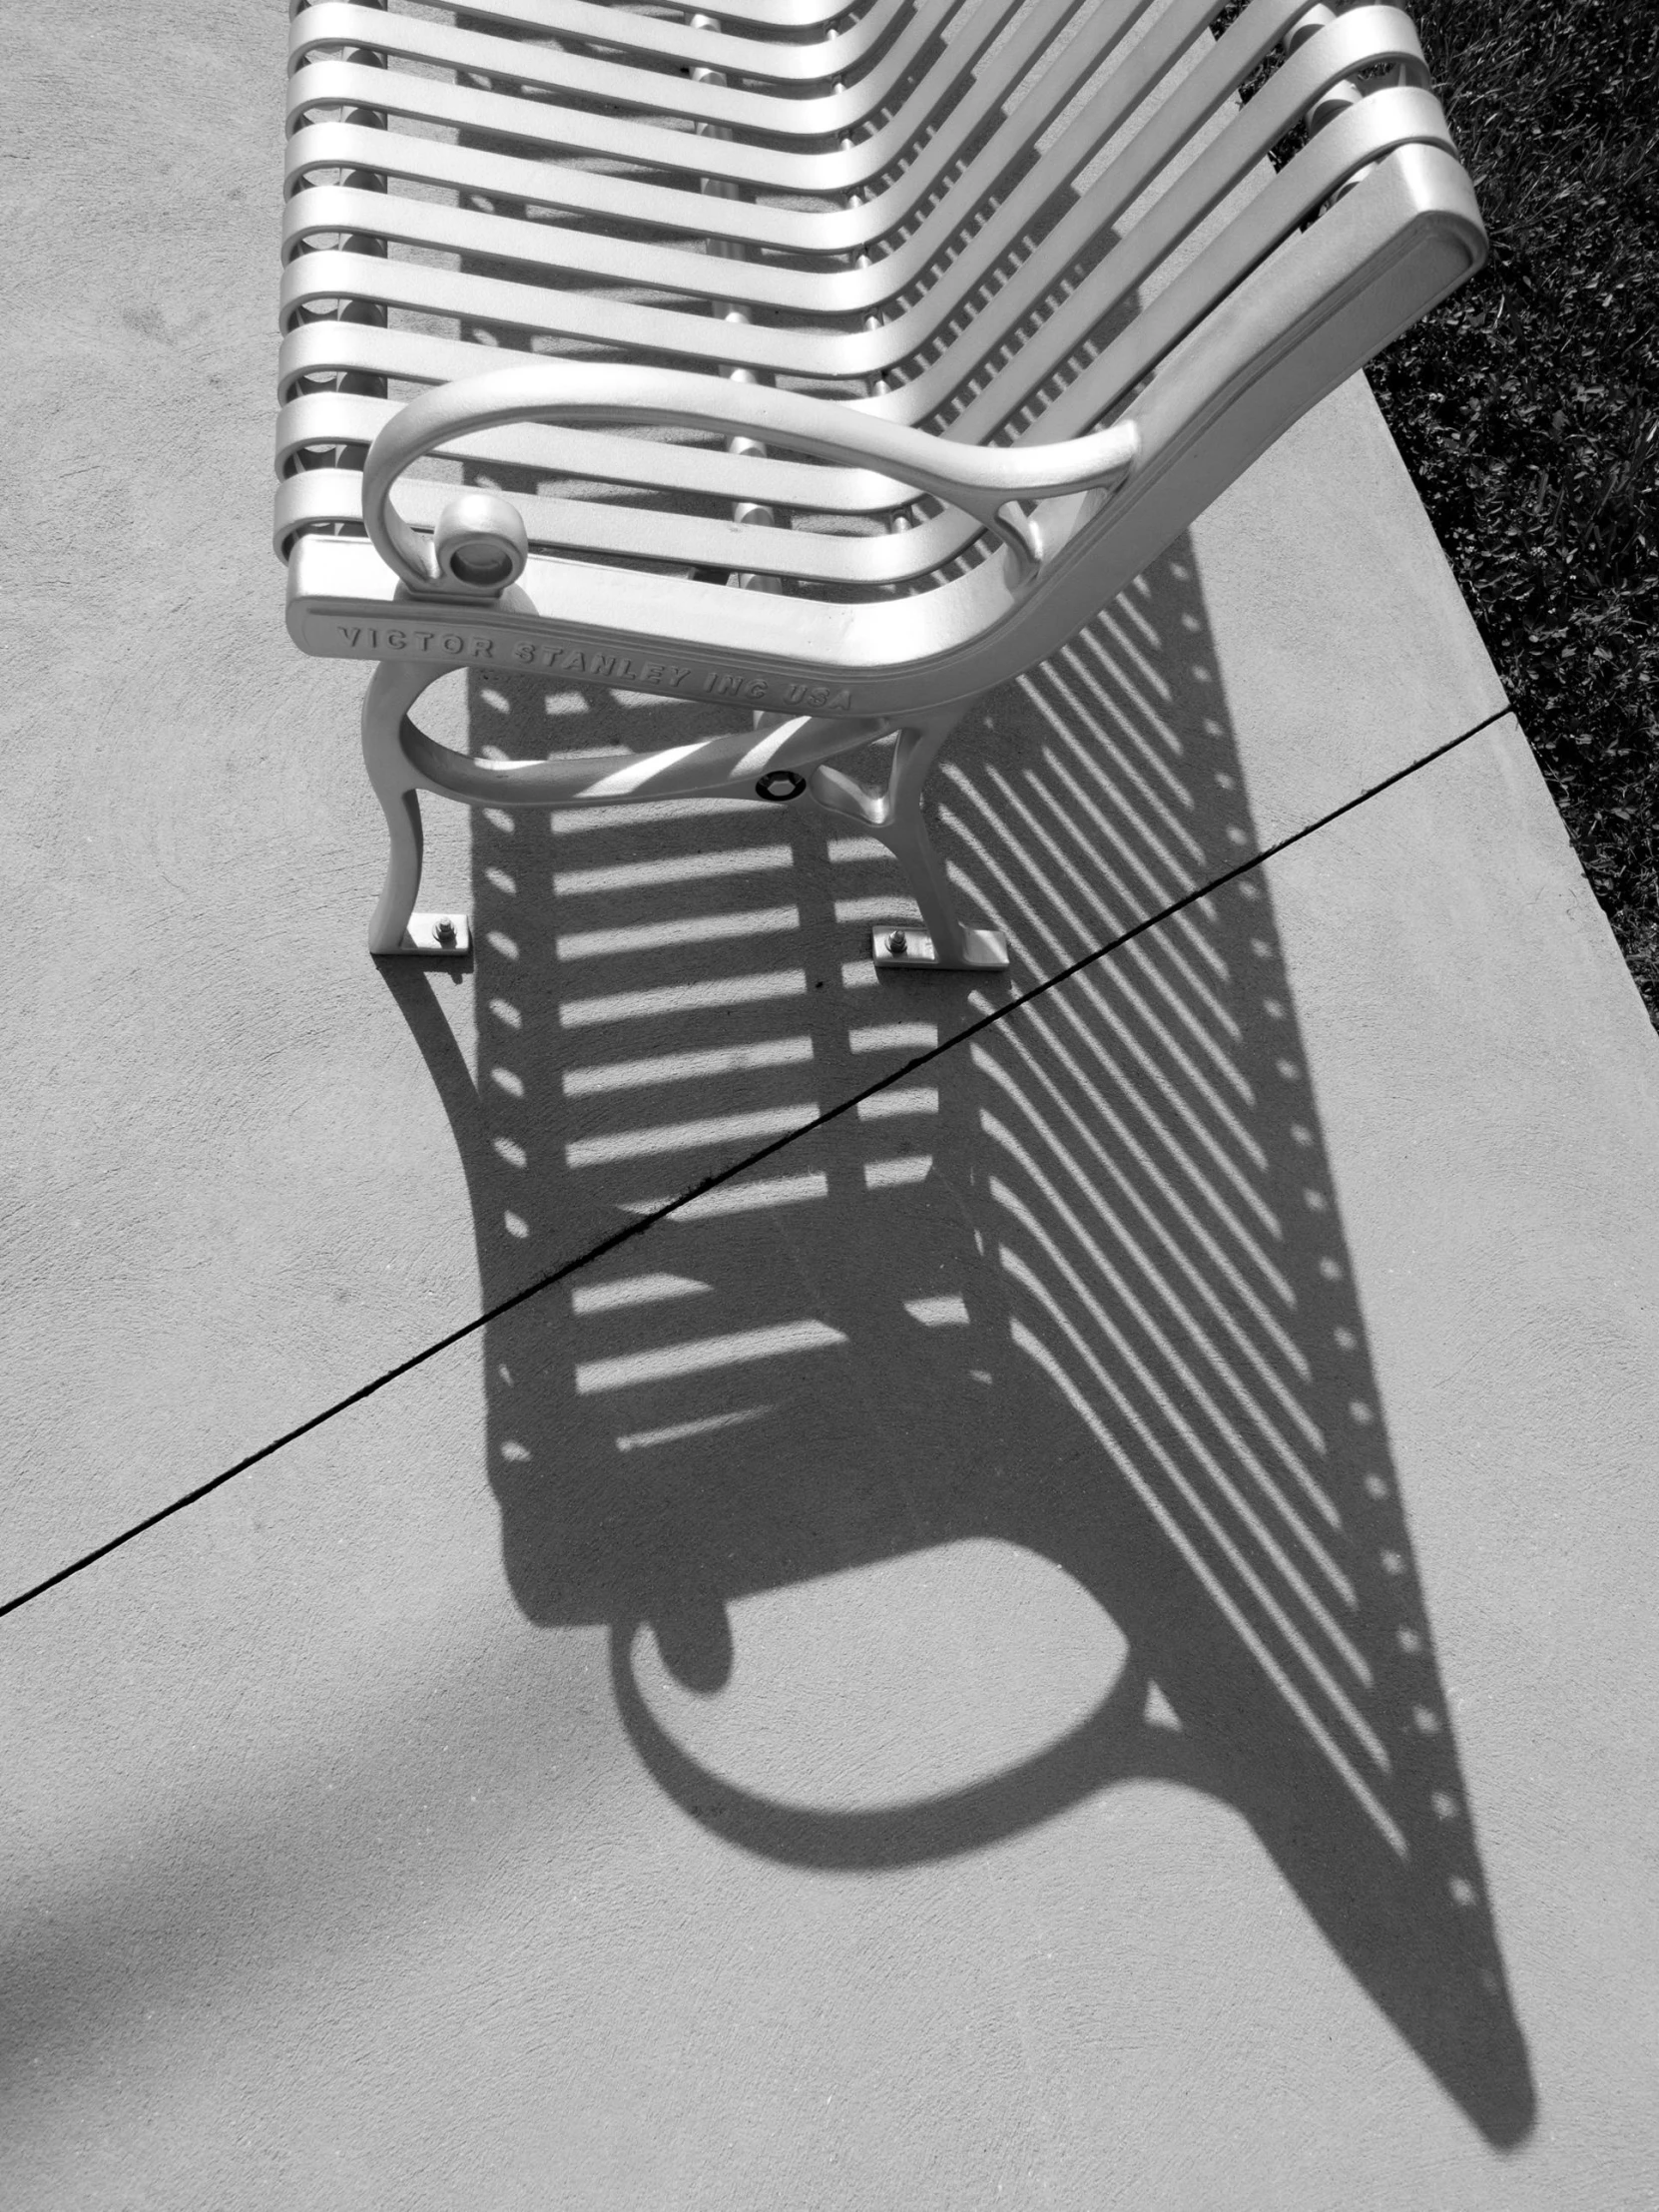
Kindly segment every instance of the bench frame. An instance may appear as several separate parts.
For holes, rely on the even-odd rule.
[[[1109,427],[1042,443],[968,445],[892,419],[892,403],[845,404],[728,375],[547,359],[429,388],[381,424],[368,449],[361,480],[362,535],[297,534],[287,542],[289,632],[308,653],[378,662],[361,717],[365,765],[387,821],[391,859],[369,931],[371,952],[452,956],[468,949],[466,916],[416,913],[422,858],[420,792],[488,807],[592,805],[715,793],[783,804],[805,794],[883,842],[905,874],[923,921],[876,928],[871,951],[880,963],[970,970],[1007,965],[1001,934],[960,921],[922,821],[921,786],[938,751],[977,697],[1047,656],[1114,597],[1294,422],[1482,264],[1486,236],[1405,19],[1378,6],[1338,19],[1327,6],[1280,7],[1321,127],[1297,159],[1299,201],[1291,208],[1285,172],[1254,201],[1252,220],[1280,226],[1270,252],[1161,354]],[[411,465],[505,424],[713,430],[736,452],[797,453],[960,512],[988,549],[976,565],[914,596],[842,604],[532,552],[519,511],[502,494],[466,490],[447,500],[429,537],[409,526],[392,494]],[[509,763],[467,758],[433,742],[409,717],[418,698],[443,674],[480,666],[732,705],[734,733],[657,753]],[[1363,97],[1341,73],[1379,48],[1402,58],[1393,85]],[[833,763],[878,741],[890,742],[883,789],[870,790]]]

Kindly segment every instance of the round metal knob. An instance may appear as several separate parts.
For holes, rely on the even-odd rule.
[[[441,580],[465,592],[495,596],[516,581],[527,563],[529,547],[523,520],[514,504],[498,494],[469,490],[448,502],[441,513],[432,548]]]

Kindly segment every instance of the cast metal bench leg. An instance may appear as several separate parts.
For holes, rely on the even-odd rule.
[[[470,948],[469,918],[465,913],[415,913],[423,861],[423,833],[418,795],[419,779],[407,759],[400,739],[403,721],[414,702],[446,670],[425,664],[387,661],[378,665],[365,696],[362,715],[362,749],[368,776],[385,816],[390,848],[383,888],[369,925],[368,948],[372,955],[463,956]]]
[[[918,718],[899,732],[885,794],[877,797],[831,766],[820,766],[810,779],[813,796],[830,811],[858,821],[886,846],[902,870],[923,916],[922,931],[904,922],[880,926],[872,934],[872,952],[876,965],[961,970],[999,970],[1010,965],[1005,939],[1001,931],[963,924],[957,916],[944,873],[928,837],[920,807],[922,786],[938,750],[965,713],[966,702]]]

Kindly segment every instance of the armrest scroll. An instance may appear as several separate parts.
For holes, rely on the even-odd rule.
[[[1117,488],[1140,455],[1140,436],[1132,421],[1061,443],[1000,447],[963,445],[832,400],[667,368],[551,363],[544,367],[494,371],[431,389],[410,402],[374,436],[362,472],[362,511],[368,535],[387,565],[418,595],[496,597],[522,570],[527,553],[522,524],[508,501],[474,491],[455,501],[429,543],[398,514],[390,496],[399,475],[423,456],[465,435],[523,421],[596,427],[676,426],[744,437],[891,477],[972,515],[1009,549],[1016,588],[1036,576],[1045,552],[1036,522],[1016,504]],[[498,537],[498,558],[480,557],[475,548]]]

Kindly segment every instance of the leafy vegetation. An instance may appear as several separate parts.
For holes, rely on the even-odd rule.
[[[1594,0],[1406,0],[1492,242],[1487,269],[1369,368],[1369,378],[1656,1025],[1659,1021],[1659,8]]]

